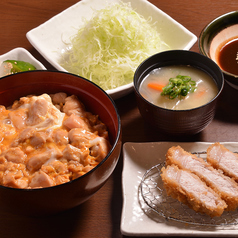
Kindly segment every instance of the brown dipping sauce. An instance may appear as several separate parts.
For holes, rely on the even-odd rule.
[[[218,63],[222,70],[233,74],[238,75],[238,38],[234,38],[226,42],[221,48],[218,54]]]

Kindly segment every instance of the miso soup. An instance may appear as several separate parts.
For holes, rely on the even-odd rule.
[[[179,110],[183,110],[195,108],[204,105],[210,101],[216,96],[218,92],[218,88],[215,82],[210,75],[199,69],[191,66],[181,65],[176,66],[167,66],[155,69],[148,74],[143,80],[140,86],[139,91],[144,98],[150,102],[160,107],[168,109]],[[161,95],[163,89],[169,82],[169,78],[175,78],[179,75],[191,77],[191,80],[196,82],[195,88],[185,96],[180,95],[172,99],[165,95]]]

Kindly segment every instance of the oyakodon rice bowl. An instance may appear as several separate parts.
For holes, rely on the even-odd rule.
[[[108,137],[108,132],[106,126],[99,120],[98,116],[86,111],[83,103],[74,95],[68,96],[66,93],[61,92],[50,95],[44,94],[38,96],[32,95],[27,96],[15,101],[11,107],[0,106],[0,126],[1,130],[0,155],[0,185],[16,188],[38,188],[49,187],[65,183],[73,180],[84,175],[98,165],[106,156],[110,152],[111,146]]]
[[[40,165],[40,171],[43,167],[44,172],[37,172],[39,180],[35,179],[36,185],[31,177],[33,171],[37,171],[36,167],[32,168],[32,163],[26,157],[25,172],[16,171],[12,170],[12,175],[16,173],[20,174],[24,173],[30,175],[23,177],[19,184],[15,183],[5,184],[1,183],[0,188],[0,205],[10,212],[33,215],[43,215],[50,214],[66,210],[74,207],[82,203],[88,199],[103,186],[113,171],[119,158],[121,149],[121,130],[120,119],[114,103],[108,95],[96,85],[83,78],[68,73],[48,71],[32,71],[6,76],[0,80],[0,105],[5,106],[5,111],[10,110],[12,104],[22,109],[25,108],[21,100],[30,100],[28,95],[33,95],[34,100],[37,101],[37,99],[55,102],[54,96],[61,95],[66,101],[75,97],[78,99],[76,105],[83,105],[83,113],[86,117],[83,120],[85,126],[90,128],[89,134],[97,140],[106,139],[108,147],[104,151],[104,155],[99,158],[92,159],[94,151],[88,148],[87,162],[81,168],[76,166],[78,157],[68,151],[65,155],[72,155],[71,167],[62,161],[58,160],[64,153],[61,152],[46,162]],[[48,104],[54,112],[52,115],[47,112],[48,118],[53,115],[58,115],[58,123],[53,125],[54,130],[61,125],[58,129],[69,128],[78,121],[72,118],[74,114],[58,110],[63,108],[66,104],[62,103]],[[40,137],[41,143],[36,145],[39,141],[30,136],[21,146],[22,149],[25,145],[26,152],[37,153],[52,144],[52,140],[56,138],[53,134],[46,138]],[[62,162],[61,167],[64,170],[69,172],[56,179],[56,173],[46,173],[51,169],[55,170],[55,167],[49,166],[52,162],[58,164]],[[60,148],[72,148],[72,138],[68,135],[69,144],[61,147],[63,140],[60,140]],[[19,144],[19,138],[13,141],[11,149],[16,149]],[[46,123],[50,120],[43,117],[43,121],[39,123],[46,128]],[[10,161],[16,168],[20,164],[17,156],[16,161]],[[39,184],[42,174],[46,185]],[[2,156],[3,160],[1,161],[3,168],[6,161],[6,157]],[[36,135],[44,134],[36,130],[32,135]],[[72,169],[70,172],[70,167],[77,168],[73,176]],[[79,126],[76,126],[73,130],[80,130]],[[29,110],[28,114],[33,114],[33,110]],[[27,130],[32,131],[33,127],[32,125]],[[63,119],[61,115],[69,115]],[[52,128],[46,132],[52,131]],[[34,151],[37,147],[38,151]],[[44,170],[47,166],[48,170]]]

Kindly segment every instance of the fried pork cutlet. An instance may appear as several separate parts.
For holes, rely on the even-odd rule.
[[[188,171],[179,169],[176,165],[170,165],[172,166],[163,167],[161,170],[161,177],[164,183],[165,188],[168,196],[170,196],[189,206],[191,208],[197,212],[204,213],[212,217],[221,215],[226,207],[227,207],[226,203],[222,200],[218,194],[204,183],[199,177],[192,173]]]
[[[168,165],[175,164],[181,169],[187,170],[195,174],[218,194],[226,203],[228,205],[227,210],[235,210],[238,206],[238,186],[236,182],[232,179],[221,172],[212,167],[209,163],[205,162],[202,158],[199,158],[195,155],[185,151],[184,149],[179,146],[171,147],[168,151],[166,155],[166,164]]]
[[[223,145],[222,145],[218,142],[208,147],[207,152],[207,161],[212,164],[215,168],[222,170],[225,174],[229,176],[238,182],[238,154],[234,153],[229,150]]]

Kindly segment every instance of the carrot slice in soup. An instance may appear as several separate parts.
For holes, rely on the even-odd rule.
[[[165,85],[162,85],[158,83],[151,83],[153,82],[149,83],[148,84],[147,86],[152,89],[159,91],[162,91],[163,87],[165,87]]]

